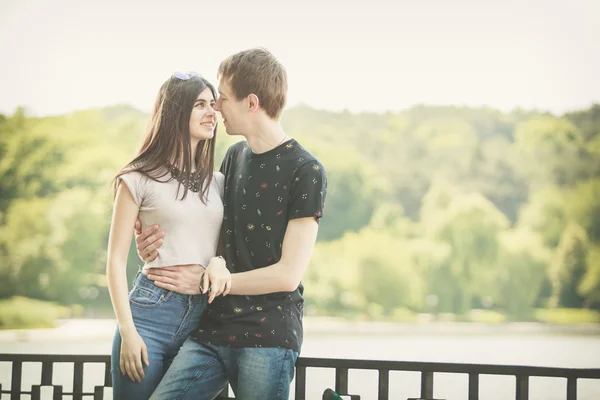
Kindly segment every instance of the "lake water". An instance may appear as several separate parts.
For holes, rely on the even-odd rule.
[[[408,361],[445,362],[522,365],[584,368],[600,368],[600,334],[536,333],[496,332],[492,329],[470,333],[426,332],[408,329],[401,332],[377,333],[322,333],[317,330],[306,333],[302,357],[366,359]],[[66,340],[40,340],[28,341],[0,340],[0,353],[109,354],[112,339],[106,334],[92,339],[83,337]],[[468,382],[467,375],[435,374],[435,398],[451,400],[467,399]],[[509,377],[480,376],[480,399],[485,400],[515,399],[515,378]],[[420,396],[420,375],[416,372],[396,372],[390,374],[390,399],[404,399]],[[566,398],[566,380],[551,378],[530,378],[530,400],[562,400]],[[350,371],[349,393],[358,394],[365,400],[377,399],[377,373],[368,371]],[[334,388],[334,370],[307,369],[307,399],[320,399],[325,388]],[[583,400],[600,400],[600,381],[580,380],[578,386],[578,399]],[[54,384],[64,384],[66,390],[71,387],[72,366],[58,364],[55,368]],[[23,366],[24,388],[39,382],[42,367],[31,364]],[[85,367],[84,388],[91,388],[103,381],[103,370]],[[0,382],[4,389],[10,387],[10,370],[7,364],[0,363]],[[49,390],[44,397],[51,398]]]

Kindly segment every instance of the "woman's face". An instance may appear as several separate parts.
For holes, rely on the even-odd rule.
[[[214,136],[214,132],[216,124],[216,113],[214,109],[215,104],[215,100],[210,89],[206,87],[199,95],[194,104],[190,118],[190,138],[197,143],[202,140],[210,139]]]

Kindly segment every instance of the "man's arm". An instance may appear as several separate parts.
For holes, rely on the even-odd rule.
[[[280,292],[291,292],[297,288],[308,265],[315,244],[318,231],[318,224],[313,216],[289,220],[282,247],[282,256],[280,261],[267,267],[245,272],[231,274],[231,282],[229,294],[244,295],[259,295]],[[202,273],[194,268],[175,266],[174,267],[149,269],[147,277],[155,282],[157,286],[181,293],[198,293]],[[143,252],[138,243],[138,253]]]
[[[230,294],[243,295],[260,295],[281,292],[290,292],[296,290],[308,265],[315,244],[319,226],[314,217],[307,217],[289,220],[285,234],[282,249],[282,256],[279,262],[269,266],[250,271],[232,274],[232,280]]]
[[[149,279],[155,282],[156,286],[183,294],[195,295],[200,293],[201,282],[204,277],[203,293],[208,292],[210,286],[209,303],[213,300],[215,296],[228,294],[231,284],[229,270],[218,268],[223,260],[217,257],[212,257],[206,268],[197,264],[172,266],[160,268],[149,268],[144,272]],[[158,254],[157,250],[163,244],[162,239],[165,235],[157,224],[147,228],[142,233],[140,224],[137,220],[135,225],[136,241],[136,247],[139,257],[146,262],[154,261]],[[223,252],[222,231],[217,253]]]

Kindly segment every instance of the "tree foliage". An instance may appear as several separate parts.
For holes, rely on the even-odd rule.
[[[418,106],[404,112],[380,114],[318,111],[302,105],[285,111],[283,128],[321,159],[328,173],[328,196],[317,245],[305,279],[308,313],[378,318],[404,315],[405,311],[466,314],[472,308],[491,307],[517,318],[529,318],[538,306],[600,308],[600,105],[559,116],[536,112],[515,111],[507,114],[487,108],[441,107]],[[149,117],[125,105],[42,118],[28,116],[25,109],[17,109],[11,116],[0,115],[0,299],[20,295],[69,304],[80,303],[93,310],[109,306],[104,277],[107,239],[112,207],[111,178],[133,156]],[[220,126],[217,143],[217,166],[229,145],[240,139],[228,136]],[[128,266],[131,276],[140,264],[132,250]]]

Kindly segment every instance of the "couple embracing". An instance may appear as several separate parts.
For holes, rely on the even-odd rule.
[[[115,201],[108,248],[107,276],[111,298],[118,323],[112,349],[112,377],[114,399],[213,399],[230,383],[237,398],[243,400],[287,399],[303,337],[302,321],[304,300],[301,279],[308,264],[316,240],[319,220],[322,216],[327,187],[325,170],[319,161],[296,140],[287,136],[279,121],[287,98],[287,74],[281,63],[268,50],[257,48],[236,53],[220,63],[218,89],[197,73],[176,73],[167,79],[159,90],[146,136],[136,157],[117,174],[114,181]],[[242,135],[246,139],[230,146],[217,172],[214,159],[218,112],[228,135]],[[136,277],[131,292],[127,287],[126,266],[132,229],[136,230],[136,247],[145,264]]]

